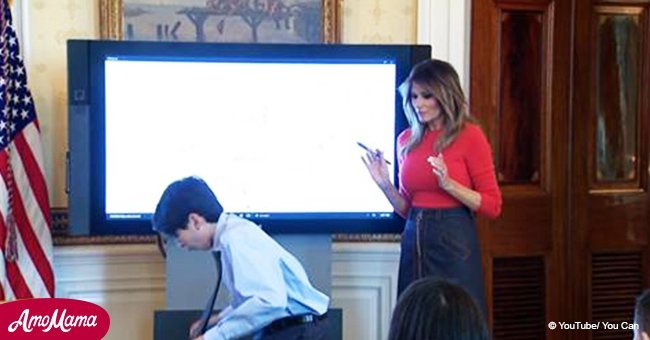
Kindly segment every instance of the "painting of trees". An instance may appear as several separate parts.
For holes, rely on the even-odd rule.
[[[323,0],[208,0],[202,5],[187,6],[188,2],[178,1],[160,5],[142,4],[125,0],[124,5],[124,30],[126,39],[145,40],[190,40],[212,42],[309,42],[314,43],[321,42],[321,17]]]

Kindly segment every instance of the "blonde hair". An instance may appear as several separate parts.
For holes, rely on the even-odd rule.
[[[426,129],[425,124],[421,123],[411,100],[411,92],[414,82],[428,90],[437,101],[441,111],[443,122],[443,132],[432,147],[435,152],[440,152],[450,145],[462,130],[466,122],[475,120],[468,114],[467,103],[457,73],[449,63],[435,59],[429,59],[415,65],[407,78],[398,88],[402,97],[404,112],[411,129],[411,134],[401,152],[403,157],[421,143]]]

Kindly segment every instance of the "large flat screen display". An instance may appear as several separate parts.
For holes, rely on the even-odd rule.
[[[174,180],[193,175],[206,180],[226,210],[255,221],[271,232],[310,233],[346,232],[396,232],[402,224],[383,194],[372,180],[360,158],[365,152],[358,143],[383,151],[393,180],[396,185],[395,137],[406,125],[396,88],[415,61],[429,56],[429,47],[386,45],[285,45],[70,41],[69,49],[71,105],[70,126],[70,199],[71,223],[89,223],[89,234],[150,234],[150,218],[165,187]],[[77,190],[84,181],[88,189]]]

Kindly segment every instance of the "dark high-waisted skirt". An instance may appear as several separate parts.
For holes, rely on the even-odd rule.
[[[422,277],[433,276],[445,279],[464,287],[475,300],[482,311],[487,317],[483,271],[480,248],[474,216],[466,207],[444,209],[431,209],[411,208],[401,239],[401,252],[398,282],[398,297],[410,283]]]

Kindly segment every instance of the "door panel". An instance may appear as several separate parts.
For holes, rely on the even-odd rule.
[[[557,302],[567,299],[566,290],[562,286],[565,281],[568,148],[568,113],[569,85],[570,35],[566,35],[566,23],[570,21],[571,3],[566,1],[509,1],[475,0],[472,7],[472,30],[470,107],[481,122],[489,137],[494,150],[497,172],[504,199],[502,216],[495,221],[480,221],[488,279],[489,297],[494,308],[491,319],[495,339],[521,339],[562,338],[562,332],[549,332],[546,326],[547,320],[562,320],[562,308]],[[530,318],[525,318],[521,311],[529,311]]]
[[[648,12],[650,1],[623,2],[619,1],[591,1],[581,0],[576,2],[576,19],[573,127],[572,186],[570,264],[573,275],[570,280],[573,290],[574,319],[616,323],[632,321],[635,298],[648,283],[648,274],[644,264],[648,259],[648,238],[650,199],[648,192],[648,110],[649,85]],[[600,330],[576,333],[576,339],[631,339],[631,330],[613,330]]]

